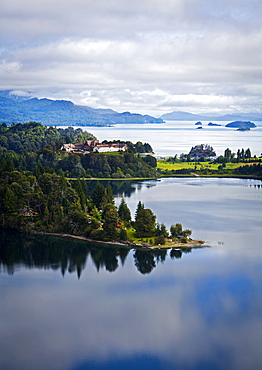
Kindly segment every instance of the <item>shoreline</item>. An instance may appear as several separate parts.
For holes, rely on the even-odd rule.
[[[162,173],[160,176],[155,177],[151,177],[145,178],[147,177],[137,178],[139,177],[133,178],[93,178],[95,177],[89,178],[83,178],[83,180],[88,181],[138,181],[155,180],[159,180],[162,178],[192,178],[196,177],[203,178],[233,178],[246,179],[261,180],[262,182],[262,176],[250,175],[228,174],[199,174],[195,173],[185,174],[169,174],[167,175]],[[72,181],[76,181],[77,179],[78,178],[67,177],[67,180]]]
[[[169,249],[176,248],[180,249],[193,248],[198,248],[207,247],[204,241],[196,240],[191,240],[187,243],[171,242],[170,244],[160,245],[154,246],[150,244],[144,243],[141,244],[128,241],[127,242],[121,241],[105,241],[95,240],[82,236],[68,234],[62,233],[52,233],[32,230],[29,234],[38,235],[44,235],[55,236],[63,238],[73,239],[83,241],[85,241],[89,243],[93,243],[109,245],[122,247],[130,249],[141,249],[145,250],[164,249]]]

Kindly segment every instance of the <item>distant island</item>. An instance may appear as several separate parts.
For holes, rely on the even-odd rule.
[[[229,123],[224,127],[231,128],[237,128],[243,130],[244,130],[257,127],[253,122],[247,121],[236,121]]]
[[[19,96],[12,93],[12,91],[0,91],[0,123],[4,122],[10,124],[17,122],[25,123],[31,121],[37,121],[44,125],[53,125],[57,126],[61,125],[68,126],[111,126],[117,124],[136,124],[159,123],[163,123],[163,119],[153,117],[149,115],[143,115],[136,113],[125,112],[119,113],[110,109],[96,109],[80,105],[75,105],[73,102],[65,100],[58,100],[31,98]]]
[[[221,124],[218,124],[210,122],[209,121],[208,126],[221,126]]]
[[[248,127],[240,127],[236,130],[239,131],[250,131],[250,128]]]
[[[177,121],[175,120],[182,121],[234,121],[232,120],[239,121],[245,121],[249,120],[254,121],[262,121],[262,113],[244,113],[228,114],[224,115],[200,114],[196,114],[185,112],[178,111],[174,111],[172,112],[163,114],[160,118],[161,118],[166,121],[170,120],[173,121]]]

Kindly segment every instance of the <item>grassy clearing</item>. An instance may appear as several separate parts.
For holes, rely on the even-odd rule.
[[[187,239],[187,242],[182,242],[182,240],[178,238],[176,238],[173,240],[166,241],[164,244],[156,244],[156,238],[155,236],[141,237],[139,238],[135,237],[135,229],[133,228],[127,228],[126,230],[128,239],[134,243],[139,244],[150,244],[155,247],[160,248],[165,248],[186,247],[199,246],[203,244],[204,244],[204,242],[197,240]]]
[[[189,169],[193,171],[198,170],[205,169],[214,170],[218,170],[218,167],[222,165],[219,163],[216,164],[208,162],[178,162],[176,163],[168,162],[164,160],[158,160],[157,163],[157,168],[164,171],[166,170],[168,171],[185,169]],[[252,163],[227,163],[225,168],[223,169],[228,169],[233,170],[241,166],[248,165],[252,165]]]
[[[135,229],[133,228],[129,228],[125,231],[127,231],[127,236],[129,241],[130,240],[135,243],[140,244],[147,243],[154,244],[155,240],[155,238],[154,236],[150,237],[140,238],[135,237]]]

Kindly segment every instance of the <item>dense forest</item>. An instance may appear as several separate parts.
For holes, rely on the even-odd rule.
[[[29,232],[33,231],[55,233],[63,233],[88,237],[94,240],[107,241],[116,240],[125,241],[139,239],[143,242],[156,245],[165,244],[166,238],[186,243],[188,238],[191,234],[191,230],[183,230],[181,224],[172,225],[169,233],[164,224],[156,224],[156,217],[150,209],[145,208],[141,201],[138,204],[134,222],[131,218],[131,213],[123,197],[118,209],[114,203],[114,197],[110,186],[105,187],[101,182],[97,182],[90,195],[85,180],[81,179],[71,182],[63,176],[47,173],[38,173],[34,176],[29,172],[13,171],[1,171],[0,186],[0,220],[2,228],[10,228]]]
[[[91,153],[87,155],[71,154],[65,153],[59,150],[64,143],[73,143],[91,139],[96,139],[92,134],[85,132],[81,129],[75,130],[71,127],[65,129],[50,127],[45,127],[38,123],[32,122],[24,124],[19,123],[8,127],[4,124],[0,125],[0,167],[1,171],[15,169],[21,171],[29,171],[35,174],[40,172],[55,173],[69,177],[87,177],[120,178],[142,177],[153,178],[157,176],[156,164],[156,160],[153,156],[149,155],[140,156],[139,153],[152,152],[151,146],[147,143],[138,142],[134,144],[131,142],[126,142],[129,148],[127,152],[110,153]]]
[[[32,122],[25,124],[16,124],[8,127],[2,123],[1,129],[0,166],[0,225],[4,228],[11,228],[28,232],[35,231],[39,232],[62,233],[88,237],[92,239],[105,241],[118,240],[124,241],[140,239],[140,241],[153,244],[164,244],[167,238],[186,242],[191,230],[183,230],[181,224],[172,225],[169,233],[164,225],[157,225],[156,216],[139,201],[134,221],[132,221],[130,211],[123,197],[118,209],[115,205],[112,188],[97,181],[90,192],[83,177],[106,177],[111,178],[152,177],[157,175],[155,157],[148,155],[141,157],[139,153],[153,149],[149,144],[127,142],[128,152],[107,153],[71,154],[63,153],[59,149],[63,143],[73,142],[95,138],[79,129],[75,130],[71,128],[65,129],[47,128],[37,123]]]
[[[14,124],[8,127],[4,123],[0,127],[0,228],[11,228],[28,232],[35,231],[39,232],[62,233],[88,237],[93,240],[110,241],[114,240],[142,242],[146,245],[161,245],[169,241],[186,243],[191,234],[191,230],[183,230],[182,224],[172,224],[169,231],[164,224],[159,225],[152,211],[139,202],[133,221],[129,209],[123,198],[118,208],[115,206],[112,188],[105,183],[91,181],[93,185],[88,189],[86,178],[126,179],[135,178],[156,178],[161,173],[157,169],[157,162],[155,158],[147,153],[153,151],[149,144],[140,142],[135,143],[125,142],[129,150],[109,153],[69,154],[60,150],[64,143],[73,143],[96,138],[92,135],[79,129],[74,130],[73,128],[59,129],[52,127],[45,127],[38,123],[31,122],[24,124]],[[207,145],[192,149],[189,155],[179,158],[167,158],[167,162],[187,162],[194,166],[194,171],[202,175],[207,175],[219,173],[252,176],[261,176],[260,160],[251,157],[251,150],[239,150],[236,155],[227,149],[223,156],[215,158],[208,167],[204,167],[201,161],[200,168],[196,165],[201,160],[208,163],[210,154],[215,155],[213,148]],[[176,170],[166,170],[165,175],[192,174],[192,167]],[[233,169],[227,169],[226,164],[235,162],[246,162],[244,166],[239,166]],[[211,168],[216,164],[218,169]]]

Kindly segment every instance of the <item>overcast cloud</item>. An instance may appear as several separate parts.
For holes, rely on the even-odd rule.
[[[0,90],[30,91],[34,96],[71,100],[75,103],[95,107],[111,108],[120,111],[128,111],[158,115],[175,110],[180,110],[198,113],[262,112],[261,102],[262,90],[262,0],[161,0],[29,0],[0,0]]]

